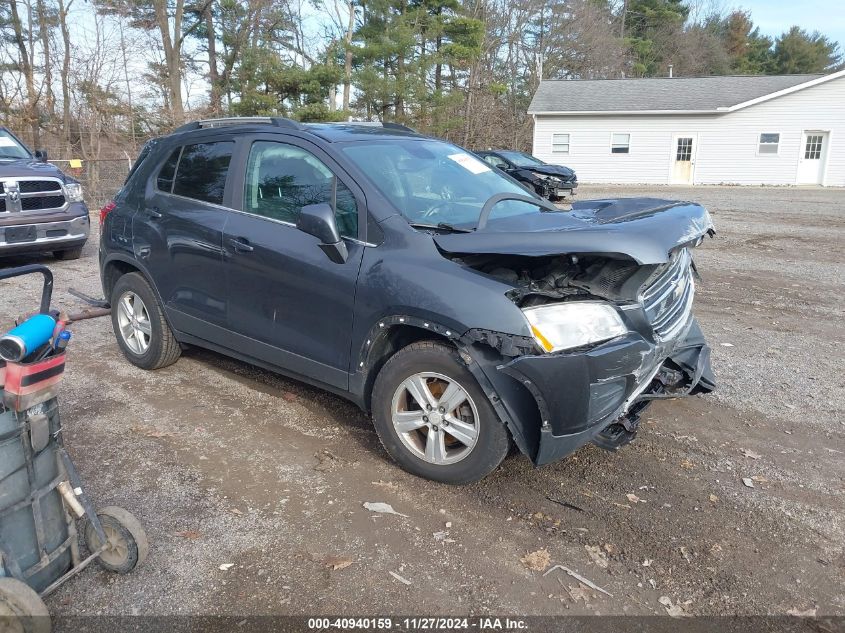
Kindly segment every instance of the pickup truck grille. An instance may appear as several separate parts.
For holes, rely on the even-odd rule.
[[[0,213],[29,212],[47,210],[57,210],[63,208],[66,204],[63,188],[60,180],[51,178],[29,179],[19,179],[7,178],[0,181]]]
[[[643,307],[657,337],[664,340],[674,337],[687,322],[691,312],[694,294],[694,282],[691,265],[691,258],[688,249],[684,249],[672,256],[668,264],[658,271],[655,278],[647,285],[641,296]]]

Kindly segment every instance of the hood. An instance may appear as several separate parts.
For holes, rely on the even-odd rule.
[[[570,254],[595,254],[628,256],[641,265],[665,263],[669,258],[670,251],[679,246],[693,242],[714,230],[708,210],[698,204],[649,198],[580,201],[573,203],[571,211],[545,212],[490,220],[482,231],[437,235],[433,238],[440,249],[451,254],[492,254],[534,256]]]
[[[33,158],[25,158],[27,159],[10,160],[0,160],[0,178],[18,178],[23,179],[27,177],[56,177],[63,181],[70,180],[54,165],[49,163],[45,163]]]
[[[567,179],[572,177],[576,174],[572,169],[564,166],[544,164],[546,165],[539,165],[521,166],[517,169],[544,175],[561,177]]]

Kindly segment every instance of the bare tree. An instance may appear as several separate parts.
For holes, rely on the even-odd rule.
[[[31,4],[26,4],[28,18],[25,26],[20,16],[17,0],[10,0],[10,20],[13,32],[13,37],[18,53],[16,63],[24,78],[26,89],[25,123],[29,125],[32,133],[32,144],[40,145],[40,129],[38,111],[39,96],[35,85],[35,81],[32,45],[33,41],[31,25]]]

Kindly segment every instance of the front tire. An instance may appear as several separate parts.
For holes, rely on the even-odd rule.
[[[460,358],[455,348],[436,341],[422,341],[405,347],[388,360],[376,378],[372,399],[374,424],[381,443],[394,460],[406,471],[425,478],[449,484],[462,484],[478,481],[496,469],[508,453],[509,445],[508,433],[472,374]]]
[[[133,364],[143,369],[152,370],[162,368],[175,363],[181,354],[181,348],[166,320],[161,306],[156,296],[146,279],[139,273],[130,273],[118,278],[111,295],[112,321],[117,341],[126,358]]]

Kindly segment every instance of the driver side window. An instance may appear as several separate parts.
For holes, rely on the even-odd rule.
[[[483,157],[486,162],[491,165],[498,168],[503,170],[508,168],[508,164],[502,159],[497,156],[493,155],[487,155]]]
[[[338,228],[342,236],[354,238],[358,237],[358,211],[354,195],[333,173],[325,164],[309,152],[288,144],[259,140],[252,145],[247,166],[244,195],[244,212],[295,224],[302,207],[312,204],[327,203],[334,209]]]

